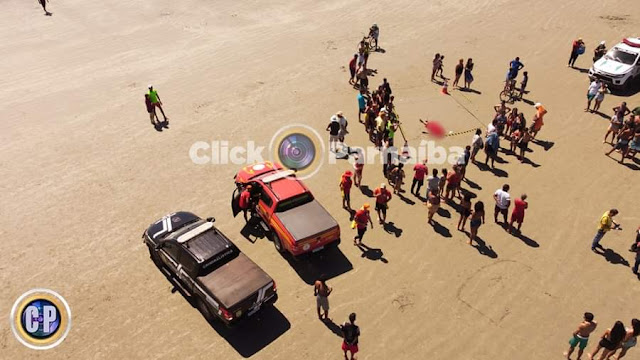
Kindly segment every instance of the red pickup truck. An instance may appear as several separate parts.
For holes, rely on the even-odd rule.
[[[273,242],[276,249],[281,253],[288,252],[294,256],[312,252],[317,252],[330,245],[337,245],[340,241],[340,229],[338,223],[314,197],[308,188],[299,180],[295,176],[295,170],[285,170],[279,163],[264,162],[246,166],[237,173],[235,177],[236,188],[232,196],[232,209],[234,217],[242,211],[239,204],[240,193],[250,184],[252,185],[252,206],[255,206],[255,212],[261,219],[263,227]]]

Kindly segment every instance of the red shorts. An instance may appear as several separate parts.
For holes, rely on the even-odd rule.
[[[522,223],[524,218],[524,214],[522,213],[523,214],[512,213],[511,221],[514,221],[518,223]]]
[[[357,353],[358,352],[358,348],[357,344],[350,345],[343,341],[342,346],[342,350],[345,351],[349,351],[353,354]]]

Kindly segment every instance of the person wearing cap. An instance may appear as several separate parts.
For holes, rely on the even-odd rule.
[[[536,110],[536,114],[535,114],[533,119],[533,123],[531,127],[531,133],[533,139],[541,129],[541,128],[544,124],[543,119],[545,114],[547,114],[547,111],[544,106],[540,103],[536,103],[534,106]]]
[[[166,116],[163,110],[162,105],[158,92],[153,87],[153,85],[149,85],[148,88],[149,91],[148,94],[152,104],[153,104],[154,108],[159,108],[162,114],[164,119],[164,123],[167,123],[168,118]]]
[[[335,116],[335,115],[331,117],[330,122],[327,127],[325,131],[329,131],[329,145],[330,151],[335,152],[337,151],[337,143],[339,139],[338,134],[339,136],[340,126],[337,116]]]
[[[342,206],[346,209],[351,210],[350,201],[350,191],[353,183],[351,178],[353,174],[348,170],[343,173],[339,185],[342,195]]]
[[[251,193],[252,189],[252,185],[248,184],[245,188],[241,193],[239,198],[239,202],[238,204],[240,208],[243,212],[243,215],[246,222],[248,222],[247,212],[251,208],[252,202],[252,198]],[[251,215],[253,216],[253,210]]]
[[[603,247],[599,244],[605,233],[612,229],[612,228],[617,229],[620,225],[612,219],[619,213],[617,209],[611,209],[604,213],[600,219],[598,225],[597,232],[592,242],[591,250],[597,253],[596,248],[601,248]]]
[[[375,209],[377,213],[379,223],[382,224],[386,222],[386,216],[388,207],[388,203],[392,197],[391,193],[386,189],[386,184],[382,183],[379,187],[374,190],[373,194],[376,198],[376,202]]]
[[[584,43],[581,37],[574,41],[573,40],[571,54],[569,59],[568,66],[573,68],[578,57],[584,50]]]
[[[607,50],[606,51],[605,41],[601,41],[599,45],[594,49],[594,54],[593,61],[594,63],[605,55]]]
[[[353,221],[357,230],[357,234],[354,238],[354,245],[362,245],[362,240],[367,228],[367,223],[369,223],[373,229],[373,225],[369,210],[370,206],[367,202],[360,209],[355,212]]]
[[[344,144],[345,136],[349,133],[347,129],[348,123],[347,119],[344,116],[342,111],[338,111],[335,115],[336,118],[340,126],[338,133],[338,141],[340,142],[341,150],[344,150],[345,146]],[[347,156],[349,151],[347,146]]]
[[[158,126],[160,122],[159,120],[153,104],[148,93],[146,93],[145,96],[145,103],[147,111],[150,117],[151,124],[157,127]]]

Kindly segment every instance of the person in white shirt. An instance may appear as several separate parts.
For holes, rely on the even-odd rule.
[[[484,147],[483,140],[481,136],[482,132],[481,129],[477,129],[474,136],[473,137],[471,145],[472,151],[470,159],[474,164],[475,162],[475,157],[479,150]]]
[[[588,112],[590,109],[591,103],[594,98],[598,95],[598,91],[601,87],[601,82],[600,80],[596,78],[589,86],[587,93],[587,106],[584,112]]]
[[[502,213],[504,220],[503,224],[506,226],[508,224],[507,220],[508,212],[511,202],[509,193],[508,192],[510,188],[508,184],[503,184],[502,189],[498,189],[494,194],[495,205],[494,212],[494,221],[498,224],[498,214]]]
[[[345,136],[345,135],[349,133],[347,129],[348,124],[347,120],[344,116],[342,111],[338,111],[336,114],[331,117],[331,122],[337,122],[339,125],[338,136],[337,140],[340,145],[341,150],[344,150],[345,146],[344,144]]]
[[[428,198],[429,191],[433,191],[436,193],[440,192],[439,191],[439,187],[440,179],[438,176],[438,170],[434,168],[432,171],[432,175],[427,177],[427,195],[426,197]]]
[[[490,124],[488,124],[487,129],[487,136],[493,133],[497,133],[497,119],[494,118]]]

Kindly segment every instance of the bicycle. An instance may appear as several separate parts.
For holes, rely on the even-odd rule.
[[[520,90],[516,88],[516,79],[511,79],[506,81],[505,82],[504,89],[500,92],[499,96],[500,100],[510,103],[514,103],[516,100],[520,100]]]

